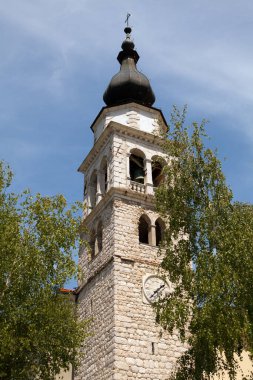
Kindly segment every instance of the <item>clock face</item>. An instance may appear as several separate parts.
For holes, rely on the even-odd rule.
[[[143,277],[143,293],[145,297],[145,298],[149,303],[153,303],[165,297],[172,292],[172,288],[171,287],[170,282],[157,275],[151,274],[152,275],[147,275]]]

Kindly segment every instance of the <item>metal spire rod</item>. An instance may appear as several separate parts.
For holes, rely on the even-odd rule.
[[[129,25],[129,17],[132,15],[129,13],[127,13],[127,16],[125,22],[127,24],[127,28]]]

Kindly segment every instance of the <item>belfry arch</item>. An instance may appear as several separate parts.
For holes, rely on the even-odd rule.
[[[163,158],[156,155],[157,156],[153,156],[151,160],[152,174],[152,182],[154,187],[157,187],[163,182],[164,178],[163,167],[164,167],[166,162],[165,161]]]
[[[137,182],[143,184],[144,184],[145,180],[145,154],[139,149],[133,149],[130,151],[129,160],[129,165],[130,177],[131,181]]]

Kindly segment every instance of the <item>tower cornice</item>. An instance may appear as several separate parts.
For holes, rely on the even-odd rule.
[[[91,164],[96,156],[100,153],[102,148],[108,140],[110,136],[114,133],[118,133],[122,135],[128,136],[135,137],[139,139],[161,147],[163,146],[163,138],[158,135],[159,134],[145,132],[141,130],[128,126],[112,121],[111,121],[101,134],[99,138],[95,143],[93,147],[78,169],[79,172],[85,173],[87,169]]]
[[[102,108],[92,123],[90,128],[91,128],[94,133],[94,128],[97,123],[101,118],[105,117],[108,113],[112,111],[116,111],[122,109],[126,109],[126,107],[132,107],[132,106],[136,107],[136,108],[150,113],[155,112],[159,113],[163,124],[164,124],[165,128],[164,127],[165,132],[167,128],[167,122],[165,118],[161,109],[154,107],[148,107],[144,105],[139,104],[139,103],[132,102],[129,102],[125,103],[113,106],[108,106],[102,107]]]
[[[155,209],[154,202],[154,195],[150,194],[140,193],[130,189],[131,188],[127,188],[111,187],[101,200],[96,206],[83,220],[82,225],[88,226],[92,222],[98,217],[106,206],[111,202],[117,199],[121,199],[125,201],[131,201],[142,202],[143,206],[153,210]]]

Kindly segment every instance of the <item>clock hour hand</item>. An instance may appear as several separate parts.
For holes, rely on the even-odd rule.
[[[152,300],[153,297],[157,297],[158,296],[158,292],[160,292],[164,287],[165,289],[165,284],[163,284],[158,288],[156,289],[150,297]]]

